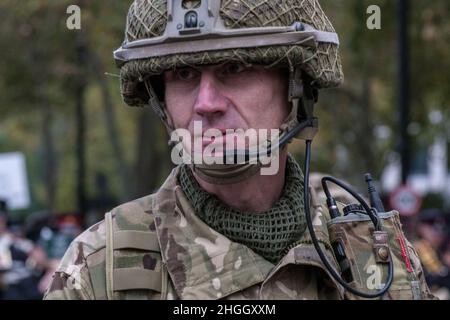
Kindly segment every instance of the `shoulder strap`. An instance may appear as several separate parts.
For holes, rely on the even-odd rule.
[[[106,272],[106,291],[108,300],[113,300],[113,238],[112,217],[111,212],[107,212],[105,216],[106,238],[105,258]]]
[[[147,252],[160,252],[159,244],[156,233],[157,232],[128,229],[114,230],[112,218],[112,213],[108,212],[105,216],[106,236],[105,260],[106,274],[106,290],[108,300],[112,300],[114,297],[113,293],[118,291],[137,290],[150,290],[161,293],[161,299],[166,299],[168,283],[168,278],[167,271],[164,265],[161,266],[161,271],[148,270],[141,267],[121,268],[116,268],[114,251],[126,250],[128,255],[134,253],[141,256]]]

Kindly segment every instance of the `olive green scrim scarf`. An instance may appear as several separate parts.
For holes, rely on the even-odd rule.
[[[302,236],[306,228],[303,195],[303,175],[301,169],[291,155],[289,154],[286,169],[286,179],[281,198],[277,201],[271,209],[262,213],[243,212],[229,206],[224,203],[214,195],[203,190],[195,179],[190,168],[186,165],[182,165],[178,179],[184,193],[199,217],[209,226],[233,241],[245,245],[272,263],[277,263],[283,256],[288,248]]]

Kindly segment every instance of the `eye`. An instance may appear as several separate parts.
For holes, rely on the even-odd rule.
[[[246,66],[241,63],[236,62],[232,62],[224,65],[223,72],[226,75],[233,75],[238,74],[248,69]]]
[[[186,80],[191,80],[197,77],[199,73],[198,71],[192,68],[187,67],[185,68],[178,69],[175,71],[175,75],[177,79],[183,80],[188,81]]]

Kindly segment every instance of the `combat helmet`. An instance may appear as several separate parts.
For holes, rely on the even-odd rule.
[[[130,6],[127,18],[124,43],[114,53],[116,64],[120,68],[121,92],[124,102],[131,106],[151,106],[162,120],[170,133],[175,129],[170,118],[164,107],[164,92],[160,75],[165,71],[187,66],[217,64],[230,61],[274,67],[286,67],[289,72],[289,99],[292,103],[292,111],[280,128],[283,135],[292,132],[299,123],[300,114],[298,106],[304,96],[305,84],[314,90],[338,86],[344,79],[338,50],[339,40],[332,25],[317,0],[135,0]],[[229,183],[244,179],[258,170],[257,166],[256,165],[198,166],[193,168],[206,180],[217,183]],[[301,138],[306,132],[297,130],[296,135]]]

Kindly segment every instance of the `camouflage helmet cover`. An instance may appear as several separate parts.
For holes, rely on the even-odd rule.
[[[160,112],[160,102],[154,90],[155,84],[148,81],[150,77],[161,74],[165,71],[181,67],[196,65],[216,64],[228,61],[237,61],[247,64],[259,64],[271,67],[278,66],[287,67],[291,72],[298,67],[312,79],[312,85],[318,88],[336,87],[344,80],[338,49],[339,44],[333,27],[317,0],[167,0],[135,0],[131,5],[128,13],[124,43],[115,53],[115,58],[121,70],[121,92],[124,100],[128,105],[135,106],[150,105]],[[189,12],[194,12],[194,21],[196,28],[183,30],[187,23]],[[162,38],[166,43],[161,51],[151,42]],[[282,40],[282,36],[292,37],[295,33],[303,36],[294,40]],[[213,25],[220,31],[208,29],[208,18],[214,19]],[[174,34],[174,28],[181,36],[171,38],[170,33]],[[202,7],[209,11],[205,16],[201,14]],[[183,16],[175,22],[177,12]],[[241,33],[241,39],[232,36]],[[252,34],[260,37],[253,39]],[[168,45],[173,47],[166,51]]]

